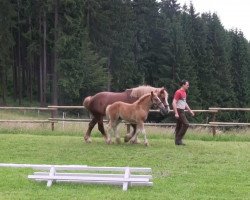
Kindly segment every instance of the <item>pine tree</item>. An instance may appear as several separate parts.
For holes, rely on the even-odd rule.
[[[199,77],[199,69],[202,65],[201,66],[200,62],[202,55],[203,52],[204,54],[203,44],[204,44],[202,36],[203,32],[203,28],[201,25],[200,20],[198,16],[198,13],[195,13],[195,10],[192,4],[190,4],[190,8],[187,10],[184,6],[183,11],[181,17],[181,26],[183,30],[184,35],[185,49],[186,53],[183,55],[186,55],[186,63],[188,63],[188,65],[183,67],[182,71],[184,72],[183,75],[184,78],[186,74],[186,80],[187,78],[190,82],[190,92],[192,95],[190,96],[190,100],[194,107],[198,108],[202,107],[202,102],[200,96]]]
[[[112,27],[114,36],[113,40],[114,42],[112,48],[112,55],[110,61],[110,70],[112,78],[111,80],[112,90],[115,91],[120,91],[134,86],[140,84],[142,79],[141,74],[136,65],[135,57],[133,53],[133,49],[135,30],[134,32],[135,27],[134,16],[132,4],[130,1],[117,1],[110,6],[110,11],[113,14],[109,16],[113,22]]]
[[[158,56],[159,72],[159,76],[160,82],[165,83],[168,90],[170,94],[174,92],[174,90],[178,87],[178,83],[182,77],[179,77],[180,65],[178,61],[178,57],[181,56],[181,52],[186,51],[182,48],[180,48],[179,44],[183,45],[183,34],[180,25],[180,19],[179,21],[180,13],[180,5],[175,1],[165,0],[160,3],[160,15],[159,22],[160,26],[158,27],[159,33],[159,38],[160,42]]]
[[[230,58],[232,66],[231,72],[232,76],[233,89],[236,96],[236,100],[235,105],[237,107],[246,107],[249,100],[247,96],[249,83],[249,68],[250,64],[249,61],[248,46],[247,48],[248,43],[241,32],[237,30],[233,30],[230,32],[231,44],[231,51]]]
[[[156,60],[156,48],[154,38],[155,34],[155,30],[157,26],[158,8],[157,2],[154,0],[134,0],[133,3],[133,8],[135,19],[134,47],[133,51],[135,59],[136,68],[141,72],[141,76],[137,78],[141,78],[141,83],[155,85],[155,78],[150,75],[157,74]]]
[[[199,97],[199,92],[197,88],[197,76],[195,66],[193,61],[190,56],[189,45],[187,41],[186,30],[183,26],[184,19],[187,15],[181,13],[179,4],[174,0],[170,1],[162,1],[161,6],[160,12],[162,19],[162,28],[161,49],[160,58],[161,60],[159,77],[166,77],[159,80],[165,80],[171,93],[173,94],[175,90],[179,87],[179,82],[183,79],[189,80],[191,86],[190,91],[192,94],[189,99],[191,105],[197,105],[198,103],[197,97]],[[192,38],[190,36],[188,39]]]
[[[60,95],[61,99],[68,99],[69,95],[71,99],[63,102],[67,103],[72,103],[81,97],[89,95],[90,91],[95,92],[103,90],[107,83],[107,76],[104,67],[105,59],[101,57],[94,51],[89,38],[88,30],[85,24],[85,20],[84,5],[82,1],[78,0],[79,1],[61,1],[61,9],[66,10],[60,18],[62,25],[60,31],[59,37],[57,42],[58,48],[58,73],[59,77],[58,82],[60,90]]]
[[[2,100],[2,104],[6,104],[7,96],[11,93],[9,89],[8,89],[9,82],[8,78],[11,72],[10,70],[13,63],[12,56],[13,58],[12,49],[14,45],[14,39],[11,31],[14,26],[15,26],[15,22],[13,19],[16,14],[14,8],[13,4],[9,3],[11,2],[7,0],[4,0],[0,1],[0,86],[0,96],[2,97],[0,100],[0,105]],[[7,93],[8,91],[9,90],[9,93]]]
[[[203,91],[203,97],[205,97],[209,106],[229,107],[233,105],[235,100],[234,98],[235,96],[232,87],[231,79],[231,75],[230,71],[231,67],[229,60],[228,54],[226,50],[228,40],[226,34],[225,30],[224,30],[218,17],[216,14],[204,14],[203,19],[207,26],[207,32],[206,57],[204,58],[205,62],[205,66],[203,70],[203,80],[202,85]],[[226,89],[227,92],[225,92],[225,87]]]

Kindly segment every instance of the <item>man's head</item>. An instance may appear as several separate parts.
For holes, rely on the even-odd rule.
[[[181,88],[185,89],[183,90],[188,90],[189,86],[189,81],[187,80],[182,80],[180,83]]]

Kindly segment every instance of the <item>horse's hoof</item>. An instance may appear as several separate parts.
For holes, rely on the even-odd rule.
[[[111,139],[107,139],[106,142],[106,144],[112,144],[112,140]]]
[[[148,142],[144,142],[144,144],[147,148],[149,145],[149,143]]]
[[[137,144],[137,141],[133,140],[130,140],[129,143],[132,144]]]
[[[124,141],[125,143],[129,142],[132,137],[131,135],[127,135],[124,137]]]
[[[116,138],[116,142],[117,144],[121,144],[121,142],[120,138]]]
[[[131,143],[129,144],[140,144],[140,141],[137,139],[132,140],[132,138],[129,142]]]
[[[91,143],[92,142],[91,138],[87,137],[84,137],[85,142],[87,143]]]
[[[136,139],[134,143],[137,144],[141,144],[140,140],[137,139],[137,141]]]

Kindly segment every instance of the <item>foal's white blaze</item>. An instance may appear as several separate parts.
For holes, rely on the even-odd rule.
[[[168,99],[168,93],[165,91],[164,90],[166,98],[165,99],[165,103],[168,107],[169,106]]]

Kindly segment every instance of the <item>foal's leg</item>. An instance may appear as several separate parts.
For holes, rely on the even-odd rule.
[[[134,135],[135,134],[137,129],[137,125],[135,124],[129,124],[131,125],[133,129],[130,133],[126,134],[126,136],[124,138],[124,142],[128,142]]]
[[[115,134],[116,142],[118,144],[120,144],[121,143],[119,131],[118,133],[117,128],[119,124],[119,123],[122,121],[118,119],[113,125],[113,129]]]
[[[131,131],[131,139],[136,133],[137,129],[137,125],[136,124],[132,124],[134,125],[133,128],[134,129],[132,133]],[[140,141],[138,137],[138,132],[137,135],[135,139],[135,143],[139,144],[140,142]]]
[[[120,122],[120,120],[112,119],[110,119],[107,130],[107,138],[106,142],[107,144],[111,144],[112,142],[111,129],[113,130],[116,140],[116,141],[119,145],[121,143],[119,133],[117,130],[117,127]]]
[[[108,139],[106,141],[107,144],[111,144],[112,142],[111,130],[113,129],[114,130],[112,126],[112,121],[110,120],[107,127],[107,135]]]
[[[130,143],[137,144],[138,142],[138,140],[137,140],[139,132],[141,132],[141,128],[137,126],[137,130],[133,136],[129,141]]]
[[[130,143],[138,143],[138,136],[139,132],[142,132],[144,136],[144,142],[145,146],[148,146],[149,144],[146,136],[146,132],[144,126],[144,124],[142,123],[137,125],[138,129],[138,130],[135,135],[131,138]]]
[[[91,143],[91,140],[90,135],[92,130],[96,124],[98,120],[95,118],[95,115],[94,117],[90,122],[88,126],[88,129],[86,133],[85,134],[84,139],[86,143]]]
[[[142,128],[142,132],[144,136],[144,144],[145,146],[149,146],[149,145],[147,138],[145,129],[143,124]]]

